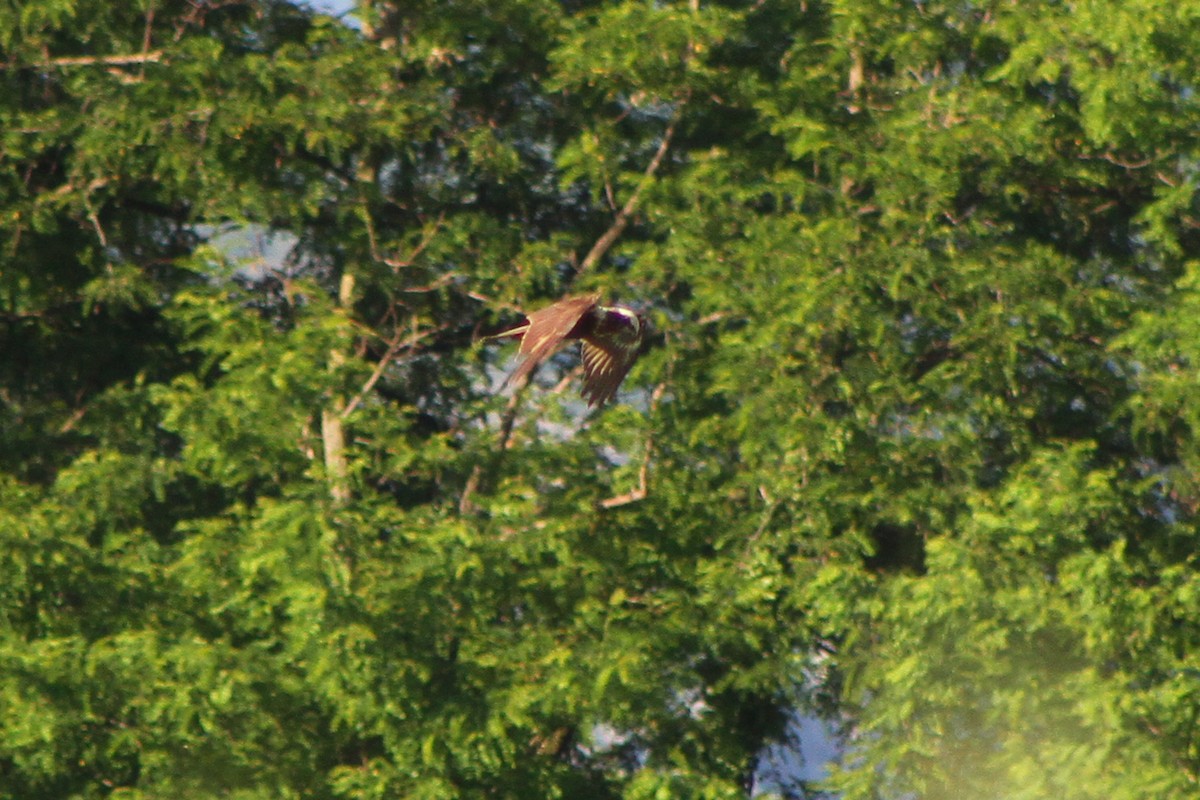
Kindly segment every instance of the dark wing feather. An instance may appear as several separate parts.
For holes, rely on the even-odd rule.
[[[567,336],[583,317],[596,306],[599,298],[595,295],[568,298],[527,315],[528,321],[521,342],[519,353],[526,358],[505,383],[516,383],[524,379],[534,368],[557,350]]]
[[[615,395],[617,389],[637,358],[637,348],[620,347],[605,341],[590,338],[583,341],[582,352],[584,375],[583,386],[581,392],[590,407],[601,405]]]

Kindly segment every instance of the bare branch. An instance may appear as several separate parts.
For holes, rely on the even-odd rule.
[[[59,428],[58,433],[63,434],[67,433],[74,429],[78,422],[80,422],[87,412],[89,407],[88,405],[83,405],[73,412],[63,424]]]
[[[489,477],[495,475],[499,470],[510,442],[515,421],[524,391],[537,368],[517,379],[512,393],[501,419],[500,440],[489,467]],[[475,512],[477,508],[471,499],[472,495],[479,489],[484,473],[483,465],[477,463],[473,468],[459,501],[459,512],[463,515]]]
[[[582,273],[593,267],[607,252],[623,232],[638,207],[643,190],[651,183],[669,148],[682,110],[682,105],[669,123],[664,133],[661,141],[653,157],[644,171],[641,179],[628,200],[618,213],[609,229],[597,240],[580,265],[577,272]]]
[[[384,373],[394,357],[402,350],[414,351],[420,342],[446,330],[449,326],[445,325],[419,330],[419,324],[415,314],[412,319],[411,333],[406,337],[399,333],[388,342],[388,347],[371,374],[353,399],[348,402],[339,414],[340,418],[344,419],[354,412],[367,396]],[[382,339],[383,338],[370,329],[365,329],[369,335]]]
[[[0,64],[0,70],[4,70],[39,67],[66,67],[99,65],[112,66],[132,65],[161,62],[164,51],[158,50],[134,54],[99,56],[74,56],[53,58],[37,63],[23,63],[11,62]]]
[[[411,266],[416,259],[429,245],[444,223],[445,211],[440,212],[436,220],[426,226],[421,238],[405,258],[397,259],[386,257],[379,251],[375,228],[369,212],[364,203],[363,215],[368,239],[369,248],[373,259],[395,270]]]
[[[608,498],[600,502],[599,506],[604,509],[611,509],[642,500],[648,495],[648,472],[654,449],[654,439],[651,435],[647,437],[643,459],[638,473],[638,486],[634,489],[623,494]],[[666,382],[658,384],[652,394],[649,412],[651,417],[658,407],[666,387]]]
[[[385,372],[388,365],[403,344],[403,336],[398,335],[390,343],[384,355],[379,361],[371,375],[352,400],[348,402],[338,415],[343,420],[355,411]],[[415,326],[414,322],[414,333],[412,338],[416,339]]]

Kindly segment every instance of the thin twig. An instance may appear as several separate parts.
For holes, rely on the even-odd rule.
[[[452,271],[444,273],[438,278],[432,282],[423,286],[407,287],[401,287],[399,291],[410,294],[428,293],[436,291],[453,282],[461,276],[456,272]]]
[[[1082,160],[1102,160],[1128,170],[1135,170],[1144,168],[1152,164],[1156,161],[1156,156],[1151,156],[1145,157],[1139,160],[1132,161],[1121,158],[1110,151],[1096,155],[1082,154],[1078,157]]]
[[[108,244],[106,235],[98,217],[97,213],[89,200],[85,196],[84,203],[88,219],[91,223],[102,248],[107,248]]]
[[[394,259],[383,256],[379,251],[374,223],[371,218],[369,209],[365,208],[364,202],[364,221],[368,238],[368,245],[373,259],[393,269],[398,269],[411,266],[417,258],[429,245],[444,223],[445,211],[440,212],[437,218],[432,224],[425,226],[422,237],[404,259]]]

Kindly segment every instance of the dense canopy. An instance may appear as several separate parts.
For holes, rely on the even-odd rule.
[[[1046,3],[745,0],[366,0],[341,17],[283,0],[30,0],[0,5],[0,800],[135,798],[735,798],[739,797],[1193,799],[1200,776],[1200,146],[1200,4],[1162,0]],[[579,399],[579,351],[569,348],[543,365],[527,387],[499,391],[515,346],[485,338],[564,296],[593,292],[646,313],[654,333],[613,403],[591,410]],[[835,765],[801,764],[808,721],[822,719],[842,755]]]

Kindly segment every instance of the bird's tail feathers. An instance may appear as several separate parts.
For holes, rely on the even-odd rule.
[[[522,325],[499,333],[480,337],[480,340],[484,341],[522,336],[527,332],[530,324],[526,323]]]
[[[505,380],[501,386],[501,391],[513,385],[519,388],[528,382],[530,376],[539,363],[537,359],[527,357],[522,362]]]

